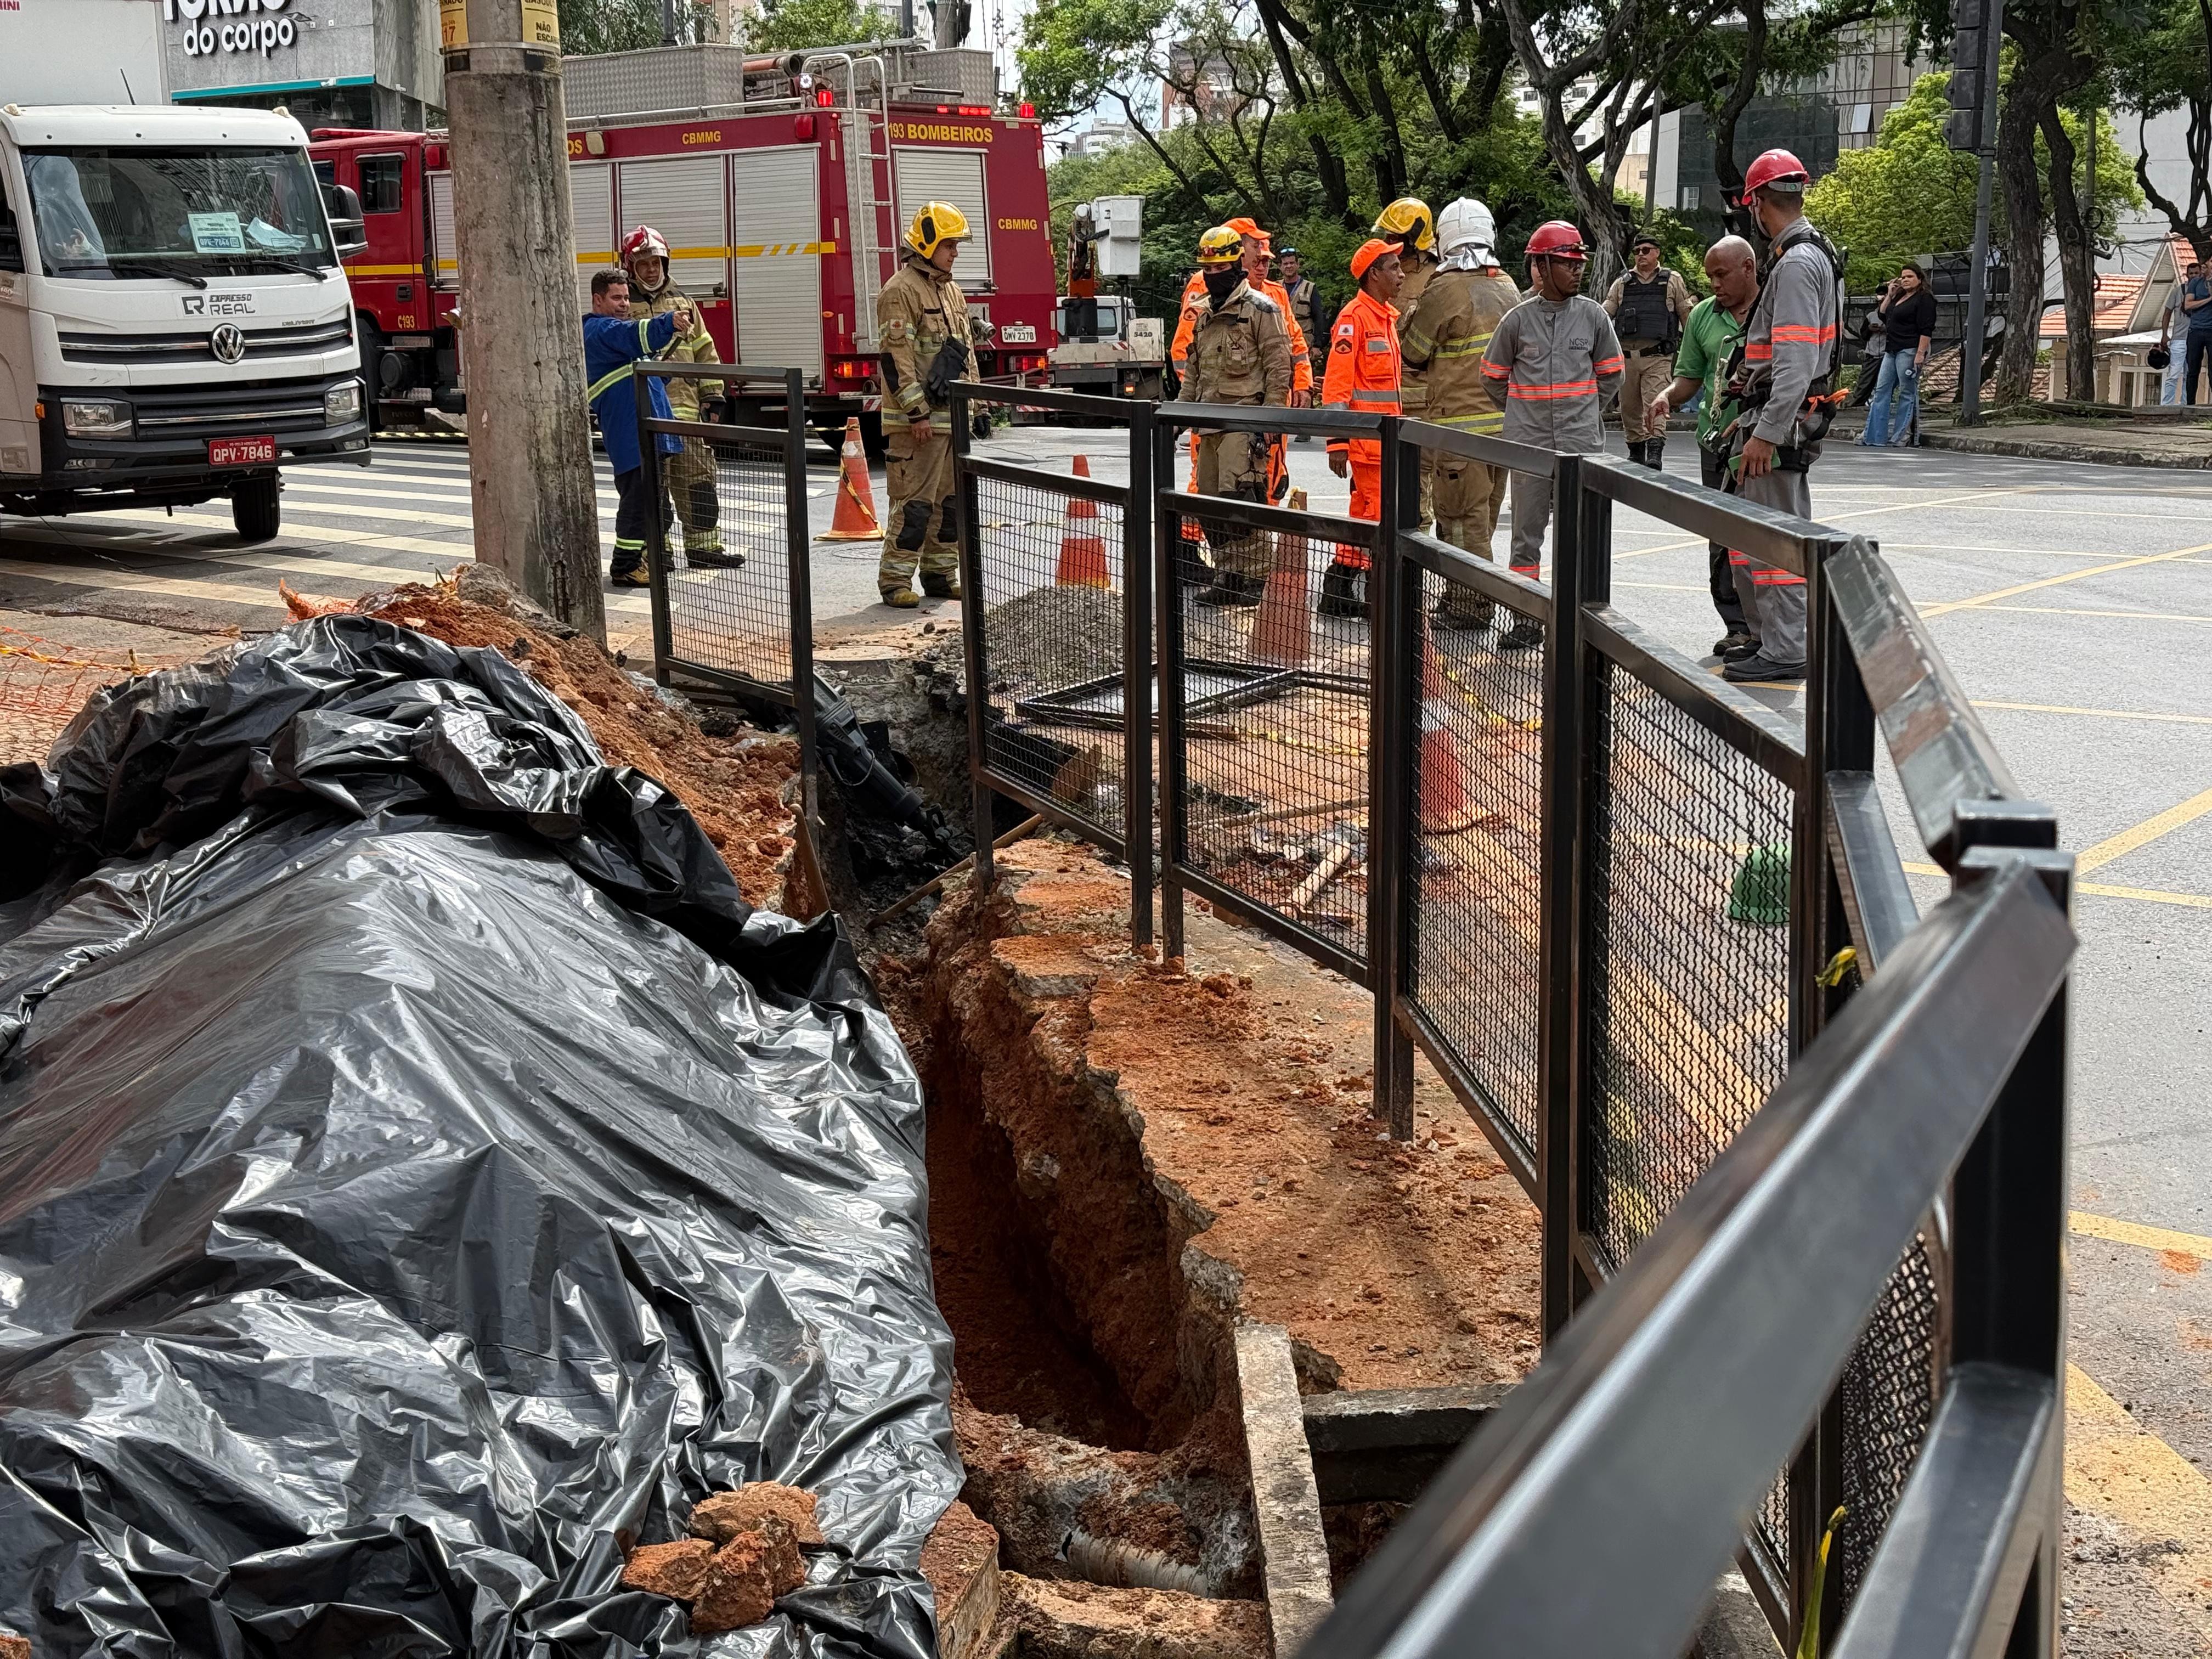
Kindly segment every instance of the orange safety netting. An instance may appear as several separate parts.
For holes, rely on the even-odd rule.
[[[101,688],[170,664],[169,659],[152,660],[133,650],[118,659],[78,650],[0,624],[0,763],[43,759],[52,744],[90,696]]]

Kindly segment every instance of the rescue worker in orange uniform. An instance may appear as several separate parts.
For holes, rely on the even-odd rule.
[[[1401,411],[1402,369],[1394,301],[1401,287],[1401,258],[1389,241],[1376,237],[1364,243],[1349,263],[1359,290],[1335,317],[1328,352],[1322,396],[1323,409],[1395,416]],[[1382,459],[1379,439],[1330,439],[1328,447],[1331,471],[1352,481],[1349,517],[1373,520],[1380,518]],[[1363,616],[1367,606],[1356,592],[1358,580],[1371,565],[1370,554],[1364,547],[1340,544],[1325,576],[1317,611],[1322,616],[1346,617]]]

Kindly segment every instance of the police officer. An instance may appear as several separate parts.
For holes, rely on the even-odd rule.
[[[960,210],[943,201],[925,203],[910,221],[902,265],[878,296],[877,312],[884,357],[889,512],[878,586],[886,605],[914,609],[921,601],[912,585],[918,564],[922,593],[939,599],[958,599],[958,522],[953,470],[949,386],[977,374],[964,295],[951,274],[960,246],[971,234]]]
[[[1482,358],[1498,322],[1520,302],[1521,293],[1496,260],[1494,220],[1484,202],[1462,198],[1444,208],[1436,227],[1442,259],[1419,303],[1407,310],[1400,337],[1407,374],[1419,374],[1426,384],[1426,419],[1436,424],[1492,435],[1502,433],[1504,416],[1483,388]],[[1440,539],[1486,558],[1489,557],[1509,477],[1505,469],[1440,453],[1431,459],[1436,533]],[[1431,616],[1436,626],[1451,629],[1486,627],[1493,608],[1471,589],[1455,583],[1449,585]]]
[[[1244,239],[1225,224],[1203,234],[1197,252],[1205,291],[1189,307],[1192,331],[1177,401],[1283,407],[1291,395],[1292,362],[1288,319],[1276,302],[1249,283],[1243,264]],[[1268,438],[1262,434],[1227,431],[1200,434],[1196,447],[1194,492],[1256,501],[1266,500]],[[1256,605],[1267,568],[1267,556],[1255,533],[1242,527],[1214,526],[1206,531],[1216,562],[1214,581],[1195,597],[1195,603],[1214,606]]]
[[[1485,390],[1504,415],[1504,435],[1510,440],[1583,455],[1603,452],[1602,410],[1618,390],[1625,364],[1611,319],[1599,304],[1579,292],[1589,252],[1578,228],[1563,220],[1540,224],[1525,250],[1533,293],[1499,322],[1485,354]],[[1512,474],[1513,522],[1510,558],[1513,569],[1532,577],[1537,574],[1546,527],[1553,512],[1553,480],[1547,474]],[[1499,649],[1532,648],[1543,641],[1541,624],[1524,618],[1498,641]]]
[[[1632,268],[1614,281],[1604,302],[1624,349],[1626,376],[1620,394],[1620,409],[1630,460],[1661,471],[1667,431],[1663,422],[1654,426],[1649,419],[1650,401],[1671,382],[1673,363],[1692,302],[1680,274],[1660,265],[1661,246],[1654,235],[1644,232],[1634,239]]]
[[[650,226],[640,225],[624,240],[620,252],[629,277],[629,316],[639,321],[673,310],[680,302],[692,307],[695,325],[659,356],[662,361],[691,363],[719,363],[719,351],[687,294],[672,277],[665,240]],[[662,470],[665,485],[672,498],[675,518],[682,524],[684,550],[688,563],[701,566],[742,565],[742,556],[726,556],[719,529],[719,510],[714,464],[707,445],[698,439],[684,439],[680,451],[670,456]],[[662,381],[675,420],[694,422],[702,420],[702,382],[672,376]]]
[[[1401,407],[1401,367],[1394,299],[1400,288],[1400,258],[1390,242],[1372,237],[1354,253],[1349,269],[1359,288],[1333,322],[1322,395],[1323,408],[1393,416]],[[1333,438],[1328,443],[1329,465],[1335,476],[1352,479],[1349,517],[1376,521],[1381,511],[1381,447],[1378,440]],[[1317,613],[1330,617],[1358,617],[1366,607],[1355,593],[1356,583],[1372,564],[1366,547],[1340,543],[1325,576]]]
[[[1741,204],[1752,213],[1770,248],[1768,267],[1746,326],[1741,368],[1729,384],[1742,409],[1735,422],[1733,489],[1745,499],[1805,518],[1811,514],[1808,475],[1832,414],[1842,270],[1835,249],[1802,216],[1809,173],[1793,154],[1778,148],[1760,155],[1747,170]],[[1806,667],[1806,586],[1803,576],[1745,559],[1736,570],[1739,592],[1748,577],[1753,643],[1733,652],[1722,672],[1735,682],[1801,682]]]

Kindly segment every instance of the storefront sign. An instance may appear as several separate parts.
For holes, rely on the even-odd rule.
[[[257,52],[264,58],[297,45],[298,27],[290,16],[272,15],[284,11],[291,0],[162,0],[164,21],[185,23],[182,45],[186,57],[204,58],[222,53]]]
[[[559,46],[560,40],[557,0],[520,0],[522,43],[528,46]],[[467,0],[440,0],[442,50],[465,49],[470,44],[466,13]]]

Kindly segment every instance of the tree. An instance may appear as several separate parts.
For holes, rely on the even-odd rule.
[[[2165,0],[2153,8],[2147,28],[2121,33],[2113,51],[2113,85],[2118,100],[2139,113],[2134,174],[2146,198],[2166,219],[2175,233],[2187,238],[2198,258],[2212,258],[2212,0]],[[2182,107],[2189,111],[2185,153],[2190,167],[2186,205],[2174,202],[2158,188],[2149,169],[2145,132],[2151,117]]]
[[[889,40],[897,32],[897,20],[889,10],[856,0],[773,0],[746,32],[746,45],[764,52],[784,52]]]
[[[1841,153],[1832,173],[1816,182],[1807,196],[1807,213],[1849,256],[1847,279],[1852,293],[1869,293],[1917,255],[1967,247],[1973,233],[1978,172],[1976,158],[1948,148],[1942,129],[1949,111],[1945,72],[1921,76],[1906,101],[1887,113],[1874,145]]]
[[[663,20],[660,0],[559,0],[558,14],[565,55],[581,56],[644,49],[662,44]]]

